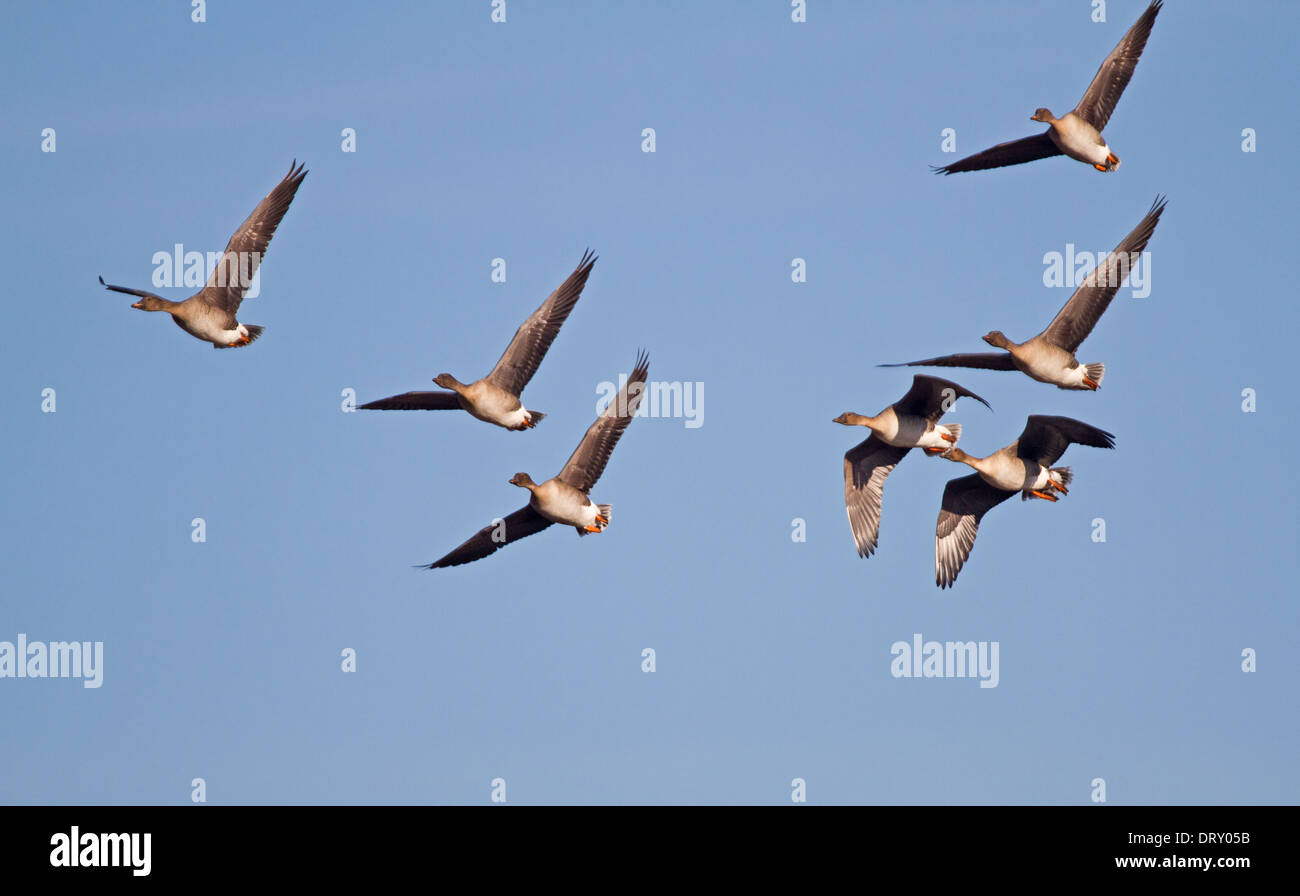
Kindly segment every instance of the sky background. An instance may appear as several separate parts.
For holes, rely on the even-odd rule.
[[[511,803],[786,803],[798,776],[811,803],[1091,803],[1092,779],[1105,778],[1107,803],[1294,803],[1300,801],[1295,443],[1300,430],[1290,367],[1296,325],[1294,192],[1296,3],[1168,3],[1105,134],[1124,165],[1108,176],[1066,159],[943,178],[928,168],[1036,130],[1034,108],[1070,109],[1144,3],[1112,0],[1105,23],[1091,22],[1091,3],[857,3],[814,0],[800,25],[785,2],[508,3],[506,24],[492,24],[489,1],[322,8],[318,3],[208,3],[206,23],[192,23],[188,3],[13,6],[5,28],[0,240],[6,259],[0,639],[103,641],[104,683],[0,679],[0,803],[190,803],[192,778],[205,778],[208,803],[486,803],[499,776]],[[971,471],[912,452],[887,481],[879,554],[857,558],[843,507],[842,455],[867,433],[830,422],[844,410],[874,414],[906,392],[914,372],[875,365],[985,348],[979,337],[997,327],[1019,342],[1043,328],[1071,291],[1043,286],[1044,253],[1114,248],[1160,194],[1170,203],[1151,242],[1151,295],[1120,293],[1079,354],[1108,365],[1101,392],[1064,392],[1006,372],[943,371],[993,404],[961,401],[946,420],[964,423],[963,449],[982,456],[1014,440],[1029,413],[1072,415],[1116,434],[1118,450],[1070,449],[1076,481],[1060,503],[1010,501],[990,513],[954,590],[934,587],[933,530],[945,481]],[[527,498],[508,478],[557,474],[595,415],[599,384],[630,370],[638,347],[649,349],[651,380],[703,384],[703,426],[675,418],[634,420],[591,497],[615,505],[610,529],[587,539],[557,526],[466,567],[418,570]],[[155,251],[217,250],[297,158],[310,168],[239,318],[267,329],[251,348],[217,352],[95,280],[150,289]],[[523,397],[548,418],[534,431],[510,433],[457,413],[342,412],[343,389],[363,401],[488,373],[521,321],[569,274],[587,246],[600,255],[582,298]],[[1000,683],[891,677],[891,644],[923,638],[1000,642]],[[942,129],[956,129],[958,155],[940,152]],[[1242,153],[1242,129],[1257,129],[1258,152]],[[807,259],[807,283],[791,282],[793,258]],[[340,671],[342,649],[356,649],[357,672]],[[57,152],[41,152],[42,129],[55,128]],[[342,129],[356,129],[356,153],[341,152]],[[1257,650],[1258,672],[1241,671],[1244,648]],[[507,282],[490,281],[495,257],[507,260]],[[1242,413],[1244,388],[1257,390],[1257,413]],[[206,520],[206,543],[191,542],[193,518]],[[56,389],[57,412],[41,412],[44,388]]]

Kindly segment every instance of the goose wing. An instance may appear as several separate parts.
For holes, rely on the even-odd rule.
[[[1129,82],[1144,49],[1163,0],[1153,0],[1144,12],[1105,59],[1074,112],[1099,131],[1103,131],[1119,99]]]
[[[230,239],[222,256],[204,288],[195,298],[226,313],[233,319],[276,231],[306,174],[305,166],[296,164],[296,159],[289,172],[275,188],[263,199]]]
[[[1046,132],[1036,135],[1003,143],[944,166],[933,167],[934,172],[949,175],[955,173],[996,168],[1025,163],[1036,160],[1063,154]]]
[[[981,519],[989,510],[1016,494],[992,487],[976,473],[948,481],[944,491],[936,527],[935,554],[936,584],[942,588],[951,587],[972,550]]]
[[[1091,332],[1128,276],[1153,234],[1167,201],[1159,195],[1146,216],[1097,267],[1093,269],[1039,337],[1073,353]]]
[[[515,396],[519,396],[536,372],[546,353],[581,295],[596,259],[588,250],[577,267],[570,275],[519,328],[504,353],[486,379]]]
[[[550,526],[552,522],[543,517],[528,504],[498,522],[486,526],[461,545],[440,559],[423,568],[431,569],[449,567],[476,561],[493,553],[505,545],[541,531]]]
[[[638,355],[636,364],[627,382],[587,431],[579,445],[569,459],[557,478],[585,493],[589,492],[601,475],[616,445],[635,414],[643,395],[648,371],[648,356],[643,352]]]
[[[845,500],[847,513],[859,557],[869,557],[876,551],[882,509],[883,487],[886,478],[910,449],[891,446],[873,434],[844,455]]]

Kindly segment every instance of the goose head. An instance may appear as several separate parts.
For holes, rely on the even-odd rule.
[[[1001,331],[994,330],[984,336],[982,340],[991,345],[1006,350],[1010,348],[1013,344]]]
[[[512,477],[509,481],[510,484],[523,488],[534,489],[536,485],[529,475],[523,472],[519,472]]]

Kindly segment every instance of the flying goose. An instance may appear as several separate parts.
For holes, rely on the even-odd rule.
[[[1058,119],[1045,107],[1038,108],[1030,120],[1049,124],[1049,129],[1041,134],[1003,143],[947,165],[934,168],[936,173],[948,174],[1014,165],[1063,154],[1092,166],[1103,173],[1119,168],[1120,160],[1111,150],[1101,134],[1131,78],[1147,41],[1163,0],[1153,0],[1103,62],[1083,97],[1074,109]]]
[[[433,381],[448,391],[413,391],[363,404],[360,409],[393,410],[446,410],[463,409],[478,419],[515,431],[534,428],[546,415],[523,407],[520,397],[582,293],[596,258],[588,249],[572,273],[520,327],[494,368],[487,376],[468,385],[460,382],[449,373],[441,373]]]
[[[956,446],[941,456],[971,466],[976,473],[948,481],[944,491],[936,528],[935,553],[936,583],[941,588],[951,587],[972,550],[980,521],[987,512],[1019,491],[1024,501],[1032,497],[1056,502],[1056,491],[1066,495],[1073,476],[1070,467],[1051,467],[1072,443],[1102,448],[1114,448],[1114,437],[1109,433],[1069,417],[1033,415],[1029,417],[1022,433],[1012,444],[984,458],[971,457]]]
[[[288,174],[258,205],[230,239],[219,262],[202,290],[182,302],[173,302],[150,292],[106,284],[101,275],[98,281],[108,289],[140,297],[131,307],[139,310],[168,312],[179,327],[197,338],[211,343],[218,349],[244,346],[256,340],[263,332],[263,326],[242,324],[236,318],[237,312],[275,232],[307,173],[295,160]]]
[[[1151,209],[1133,231],[1088,275],[1044,331],[1024,343],[1014,344],[1000,330],[990,332],[982,338],[1004,352],[956,354],[900,364],[880,365],[886,367],[913,366],[960,367],[1008,371],[1019,370],[1035,380],[1070,390],[1097,390],[1106,372],[1103,363],[1080,364],[1074,353],[1091,332],[1148,244],[1166,204],[1162,197],[1157,197]]]
[[[951,381],[924,375],[916,375],[908,393],[874,417],[850,412],[842,414],[832,421],[847,426],[866,426],[872,431],[871,436],[844,454],[845,504],[853,536],[859,557],[870,557],[876,549],[881,516],[883,487],[885,480],[902,458],[914,447],[922,447],[929,455],[938,455],[954,447],[960,439],[961,425],[956,423],[942,424],[937,422],[959,397],[971,397],[989,406],[981,397]]]
[[[637,356],[636,365],[627,382],[587,431],[579,445],[559,474],[539,485],[526,473],[517,473],[508,482],[531,492],[528,504],[480,531],[450,553],[424,568],[432,569],[460,565],[486,557],[505,545],[541,531],[554,523],[574,526],[579,536],[604,531],[611,518],[611,504],[593,504],[587,495],[601,475],[616,444],[635,415],[643,393],[648,372],[648,356],[643,352]]]

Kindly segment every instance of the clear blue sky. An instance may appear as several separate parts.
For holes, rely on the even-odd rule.
[[[191,779],[205,778],[209,803],[488,803],[492,778],[506,778],[509,803],[790,803],[791,779],[805,778],[810,803],[1088,803],[1092,778],[1105,778],[1109,804],[1297,802],[1297,538],[1294,257],[1295,3],[1168,3],[1106,134],[1124,165],[1111,176],[1061,158],[990,172],[936,178],[942,129],[956,128],[960,154],[1034,132],[1034,108],[1069,109],[1145,3],[1111,0],[1107,24],[1091,23],[1089,4],[810,2],[807,24],[791,24],[788,3],[509,3],[506,24],[491,24],[489,0],[381,7],[210,2],[202,25],[183,3],[14,6],[5,29],[2,163],[6,284],[0,640],[103,640],[105,683],[0,679],[4,803],[189,803]],[[879,554],[857,558],[843,508],[841,455],[864,434],[830,422],[844,410],[874,413],[904,393],[914,373],[874,365],[981,347],[990,328],[1023,340],[1043,327],[1069,293],[1042,285],[1045,252],[1112,249],[1160,193],[1171,200],[1152,242],[1151,296],[1120,294],[1080,353],[1109,371],[1100,393],[1067,393],[1001,372],[954,373],[994,405],[958,404],[965,449],[982,455],[1014,440],[1029,413],[1073,415],[1117,434],[1118,450],[1071,449],[1076,483],[1060,503],[1011,501],[991,512],[954,591],[933,586],[933,535],[942,486],[963,469],[913,453],[888,480]],[[704,384],[704,425],[640,418],[628,430],[592,497],[616,506],[609,531],[583,540],[557,527],[461,569],[417,570],[526,498],[510,475],[554,476],[594,417],[599,384],[627,371],[644,345],[652,379]],[[267,330],[253,347],[217,352],[95,281],[149,288],[155,251],[217,249],[297,157],[311,169],[239,317]],[[549,417],[534,431],[513,434],[451,413],[342,413],[342,389],[362,400],[486,374],[525,315],[568,274],[588,245],[601,255],[583,297],[524,396]],[[923,637],[1000,642],[1000,685],[890,677],[891,643]],[[490,282],[494,257],[507,259],[507,283]],[[807,283],[790,282],[794,257],[807,259]],[[1257,129],[1258,152],[1241,152],[1242,129]],[[1242,389],[1257,389],[1258,412],[1242,413]],[[1240,670],[1242,649],[1257,650],[1258,672]],[[191,542],[192,518],[206,520],[207,543]],[[355,128],[357,152],[340,151],[342,129]],[[657,651],[657,672],[640,671],[644,647]],[[57,412],[40,412],[44,388],[56,389]],[[42,129],[55,128],[57,152],[41,152]],[[645,127],[657,130],[657,152],[640,151]],[[1107,543],[1090,540],[1095,517],[1107,521]],[[357,672],[339,670],[347,647],[357,650]]]

